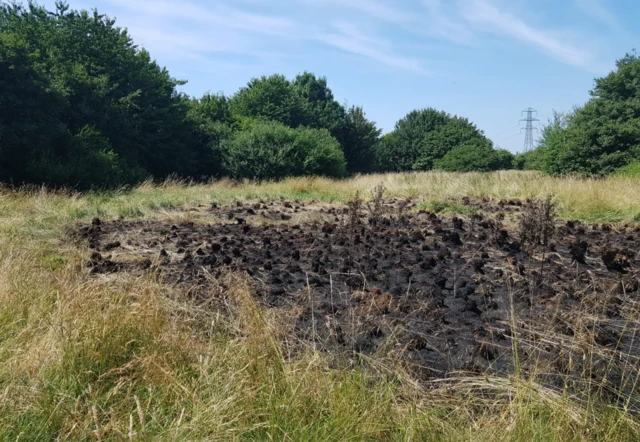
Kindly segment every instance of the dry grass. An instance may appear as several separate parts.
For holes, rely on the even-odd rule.
[[[579,400],[565,393],[539,386],[534,377],[520,378],[465,377],[422,385],[389,361],[361,359],[355,366],[309,349],[294,358],[288,357],[281,337],[286,334],[276,316],[256,304],[245,281],[230,274],[226,298],[228,316],[202,310],[178,300],[153,278],[129,279],[121,275],[91,278],[82,270],[85,252],[61,241],[68,225],[94,217],[176,217],[175,208],[233,199],[290,198],[342,201],[359,191],[365,196],[381,181],[392,196],[412,196],[426,203],[466,197],[515,198],[554,195],[561,216],[601,221],[631,221],[640,214],[640,180],[629,178],[598,180],[558,179],[531,173],[505,172],[490,174],[457,174],[435,173],[365,176],[343,181],[314,178],[300,178],[267,184],[222,182],[191,186],[171,181],[157,187],[148,183],[129,191],[80,195],[42,190],[0,191],[0,440],[492,440],[578,441],[583,440],[636,440],[640,435],[640,422],[628,409]]]

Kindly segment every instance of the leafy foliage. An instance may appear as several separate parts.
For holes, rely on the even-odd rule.
[[[302,98],[297,94],[289,80],[283,75],[276,74],[268,77],[254,78],[245,87],[240,89],[230,100],[231,111],[235,115],[279,122],[287,126],[294,128],[304,124],[307,120],[305,107]]]
[[[511,168],[513,161],[513,155],[509,152],[505,150],[495,150],[481,143],[477,143],[472,141],[453,148],[440,159],[436,160],[434,164],[436,169],[454,172],[485,172]]]
[[[592,99],[583,107],[566,116],[556,116],[551,124],[545,128],[539,149],[542,157],[541,167],[545,172],[555,175],[573,173],[584,175],[606,175],[625,165],[640,159],[640,57],[632,53],[617,61],[617,69],[605,77],[596,79],[594,88],[591,92]]]
[[[539,148],[528,152],[522,153],[517,154],[513,156],[512,165],[513,168],[519,170],[542,170],[542,152]]]
[[[470,155],[477,155],[476,151],[493,152],[492,144],[477,127],[464,118],[452,116],[445,112],[429,108],[421,110],[414,110],[396,123],[395,130],[378,143],[376,150],[378,169],[388,171],[421,170],[429,170],[435,167],[456,169],[456,164],[465,163],[465,167],[474,170],[484,170],[486,166],[481,165],[477,161],[475,166],[470,163]],[[444,160],[445,156],[454,149],[456,150],[448,159]],[[470,154],[465,151],[471,149]]]
[[[374,146],[373,153],[374,169],[377,171],[395,171],[400,169],[392,166],[397,165],[398,158],[395,155],[397,154],[396,147],[399,146],[397,133],[393,132],[389,132],[381,137]]]
[[[162,177],[170,174],[195,175],[206,172],[207,160],[205,151],[192,141],[194,129],[186,117],[188,106],[187,99],[176,92],[176,87],[184,83],[170,77],[167,71],[157,65],[146,51],[137,49],[125,30],[115,27],[115,21],[97,12],[71,11],[65,3],[58,2],[54,13],[49,13],[42,7],[31,2],[27,7],[12,4],[0,6],[0,130],[2,179],[16,182],[31,181],[57,184],[106,185],[147,175]],[[101,171],[96,175],[89,172],[91,168]]]
[[[640,161],[638,162],[631,163],[616,170],[615,174],[618,176],[627,177],[640,177]]]
[[[336,139],[325,129],[298,128],[293,129],[276,122],[258,122],[248,129],[237,132],[222,143],[224,167],[233,178],[247,178],[260,180],[269,179],[278,179],[295,175],[325,175],[339,177],[345,175],[346,167],[344,156]]]
[[[330,134],[338,140],[347,160],[349,173],[371,171],[373,162],[373,148],[380,134],[374,123],[366,119],[364,111],[359,107],[346,108],[335,100],[333,93],[327,84],[326,77],[317,78],[313,73],[304,72],[291,81],[280,75],[252,79],[249,83],[231,98],[230,103],[232,114],[238,119],[246,118],[277,121],[291,128],[305,127],[328,130]]]
[[[374,147],[378,141],[381,131],[377,128],[375,123],[367,119],[364,111],[361,107],[353,106],[347,109],[345,116],[345,123],[341,134],[342,144],[349,171],[353,173],[357,172],[360,173],[370,172],[374,170]]]
[[[316,128],[323,128],[328,130],[334,137],[340,137],[340,133],[344,126],[345,118],[345,108],[336,101],[331,90],[327,85],[327,79],[323,77],[317,78],[314,74],[307,72],[297,75],[291,85],[292,89],[295,94],[301,101],[303,110],[300,125]]]

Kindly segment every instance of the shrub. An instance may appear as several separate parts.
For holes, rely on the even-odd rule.
[[[633,162],[616,170],[615,175],[619,176],[628,177],[640,177],[640,162]]]
[[[542,150],[540,148],[527,152],[514,155],[512,162],[512,168],[519,170],[542,170]]]
[[[508,169],[512,167],[513,156],[510,152],[503,150],[495,150],[481,143],[473,142],[468,142],[451,150],[440,159],[435,161],[435,168],[447,171],[467,172],[478,171],[483,172],[504,169]]]
[[[371,172],[374,168],[374,147],[378,140],[381,132],[376,126],[376,124],[366,118],[364,110],[360,107],[356,106],[352,106],[346,110],[343,127],[340,133],[342,141],[342,145],[347,163],[348,169],[350,173],[362,173]]]
[[[25,177],[30,180],[44,182],[51,185],[60,186],[69,185],[81,189],[87,189],[93,187],[117,187],[145,179],[149,175],[142,169],[128,164],[113,151],[110,144],[102,134],[94,128],[86,126],[68,142],[68,150],[65,156],[55,156],[49,153],[31,158],[27,161],[24,167]]]
[[[304,153],[304,157],[302,175],[324,175],[334,177],[341,177],[345,175],[346,171],[346,162],[345,157],[337,140],[325,129],[319,129],[300,128],[293,130],[297,138],[297,147]]]
[[[327,130],[303,128],[293,129],[275,122],[255,122],[247,129],[236,133],[222,143],[223,166],[226,172],[235,178],[266,179],[281,179],[288,176],[301,175],[324,175],[337,177],[344,176],[346,169],[346,163],[338,142]]]
[[[386,134],[380,138],[373,148],[374,162],[374,169],[377,171],[389,171],[393,172],[402,170],[403,163],[399,160],[401,152],[399,152],[400,144],[398,141],[398,135],[394,132]]]

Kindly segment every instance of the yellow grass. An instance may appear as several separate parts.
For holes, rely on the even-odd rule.
[[[448,440],[503,441],[636,440],[640,435],[640,421],[624,408],[582,402],[565,393],[541,387],[532,378],[461,377],[423,386],[389,360],[364,359],[356,365],[309,349],[292,359],[284,351],[283,337],[288,333],[276,316],[255,303],[245,280],[229,274],[228,315],[200,309],[178,298],[153,279],[118,276],[90,277],[82,266],[88,252],[64,239],[67,228],[98,215],[103,218],[187,216],[174,213],[175,208],[236,199],[291,198],[340,201],[359,191],[366,195],[381,181],[391,196],[412,197],[421,202],[457,200],[465,196],[503,199],[554,195],[564,217],[590,220],[631,222],[640,219],[640,180],[629,178],[590,180],[552,178],[526,172],[502,172],[490,174],[415,173],[363,176],[343,181],[314,178],[296,178],[277,183],[235,183],[228,181],[195,185],[173,182],[157,186],[148,183],[128,191],[76,194],[35,189],[0,192],[0,440]]]

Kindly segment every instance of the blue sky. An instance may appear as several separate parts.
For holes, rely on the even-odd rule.
[[[613,69],[615,61],[636,46],[640,36],[637,20],[640,16],[640,2],[633,0],[452,0],[179,0],[70,0],[73,9],[95,9],[117,19],[118,26],[127,27],[136,42],[145,48],[176,77],[190,81],[182,90],[196,97],[207,91],[232,94],[252,77],[277,73],[292,77],[305,70],[328,78],[329,85],[339,101],[363,106],[368,116],[386,132],[392,130],[394,123],[412,109],[430,107],[467,117],[478,125],[498,146],[516,152],[521,150],[524,138],[518,125],[521,110],[532,106],[544,123],[554,110],[567,111],[588,100],[594,77],[604,75]]]

